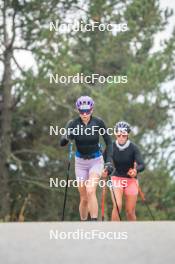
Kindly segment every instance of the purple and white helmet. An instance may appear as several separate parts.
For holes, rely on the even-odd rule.
[[[94,102],[92,98],[88,96],[82,96],[78,98],[76,102],[76,106],[77,110],[89,110],[93,109],[94,105]]]
[[[120,122],[116,123],[115,127],[115,131],[117,132],[121,132],[124,133],[122,132],[130,133],[131,131],[131,129],[130,124],[124,121],[118,121]]]

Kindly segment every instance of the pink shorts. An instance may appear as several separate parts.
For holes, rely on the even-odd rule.
[[[115,188],[123,189],[123,190],[126,196],[127,195],[138,195],[138,180],[134,178],[129,178],[123,177],[113,176],[111,177],[113,186]]]

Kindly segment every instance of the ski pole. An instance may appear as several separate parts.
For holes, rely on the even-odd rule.
[[[102,189],[102,193],[101,204],[101,213],[102,221],[104,221],[104,216],[105,208],[105,204],[106,190],[106,179],[104,179],[104,182],[105,184]]]
[[[148,210],[151,217],[153,221],[155,221],[155,217],[154,217],[150,208],[145,197],[145,195],[142,191],[139,185],[138,187],[138,191],[142,201],[145,205]]]
[[[107,177],[103,178],[104,183],[105,183],[102,189],[101,204],[101,215],[102,221],[104,221],[105,207],[106,190],[106,178]],[[100,142],[99,145],[99,147],[102,154],[104,155],[104,151],[103,146]]]
[[[147,209],[148,210],[151,217],[153,221],[155,221],[155,217],[153,215],[151,210],[145,197],[145,195],[142,191],[139,185],[137,186],[138,188],[138,192],[140,196],[142,201],[145,205]],[[134,162],[134,169],[137,169],[137,164],[138,163]]]
[[[116,196],[115,195],[114,188],[112,182],[112,180],[110,180],[110,188],[111,188],[115,203],[115,204],[117,211],[118,216],[120,221],[122,221],[121,215],[119,209],[117,202]],[[116,170],[114,169],[112,173],[110,174],[110,178],[112,176],[114,171]]]
[[[70,173],[70,167],[72,156],[72,151],[73,143],[69,143],[68,148],[68,165],[67,170],[66,185],[64,197],[63,207],[62,216],[62,221],[64,221],[65,209],[66,205],[67,195],[68,184]]]

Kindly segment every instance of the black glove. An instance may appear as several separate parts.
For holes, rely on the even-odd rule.
[[[67,133],[66,135],[62,136],[60,142],[60,146],[62,146],[62,147],[67,145],[69,141],[69,140],[73,140],[74,138],[73,132],[68,133],[70,134]]]
[[[73,140],[74,138],[73,130],[72,132],[70,129],[68,134],[67,132],[66,139],[69,140]]]
[[[113,171],[113,166],[111,162],[108,162],[104,164],[104,167],[108,174],[109,176]]]

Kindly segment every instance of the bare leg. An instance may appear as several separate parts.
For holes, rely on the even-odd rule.
[[[98,204],[96,195],[96,191],[99,179],[99,178],[98,174],[94,173],[91,173],[86,187],[88,201],[88,205],[90,213],[91,218],[98,218]]]
[[[87,220],[88,216],[88,202],[86,189],[85,184],[79,184],[78,190],[79,190],[80,197],[80,201],[79,208],[80,216],[81,220]]]
[[[126,195],[125,198],[126,203],[125,204],[126,216],[128,221],[136,221],[136,216],[135,211],[137,199],[137,195]]]

